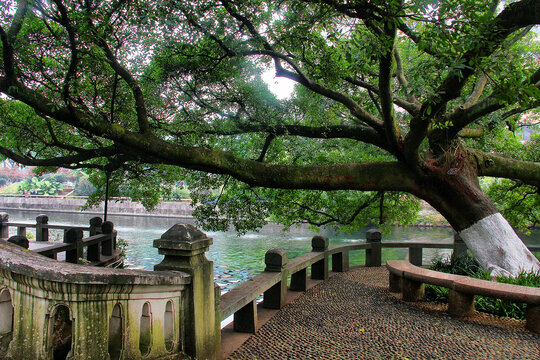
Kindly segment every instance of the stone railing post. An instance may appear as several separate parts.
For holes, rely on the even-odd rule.
[[[83,237],[83,231],[79,229],[69,229],[65,231],[64,238],[64,243],[76,243],[76,249],[66,251],[66,257],[65,261],[71,263],[78,263],[78,259],[83,257],[83,250],[81,242]]]
[[[349,251],[347,250],[343,250],[343,251],[336,253],[332,254],[332,271],[335,272],[345,272],[349,271]]]
[[[412,247],[409,247],[409,262],[414,265],[417,266],[422,266],[423,260],[423,248],[421,247],[413,246],[415,247],[410,246]]]
[[[3,239],[8,239],[9,237],[9,225],[8,227],[9,219],[9,215],[6,213],[0,213],[0,238]]]
[[[6,241],[13,243],[26,249],[30,248],[29,247],[29,242],[27,238],[25,236],[15,235],[16,236],[12,236]]]
[[[47,215],[41,214],[36,217],[36,241],[49,241],[49,230],[46,226],[45,228],[44,225],[47,225],[49,219]]]
[[[327,237],[317,235],[312,238],[312,252],[323,252],[324,254],[323,259],[316,262],[312,264],[311,269],[311,278],[315,280],[328,280],[328,257],[327,252],[329,241]]]
[[[102,234],[102,226],[103,220],[99,217],[95,217],[90,219],[90,224],[89,235],[92,236]],[[88,246],[87,251],[87,261],[100,261],[100,244],[98,243],[93,245]]]
[[[467,250],[468,248],[458,233],[454,231],[453,233],[454,235],[454,240],[453,247],[452,258],[461,257],[463,257],[467,255]]]
[[[281,249],[269,249],[265,255],[265,263],[266,265],[265,272],[281,272],[282,277],[280,281],[264,292],[263,301],[263,308],[280,309],[286,304],[287,284],[287,272],[285,271],[285,267],[288,261],[287,253]]]
[[[366,243],[371,244],[371,248],[366,249],[366,258],[365,267],[377,267],[381,266],[381,253],[382,243],[381,245],[382,234],[380,230],[376,228],[373,228],[366,231]]]
[[[191,283],[187,288],[184,301],[186,310],[183,335],[185,344],[185,351],[189,356],[199,359],[216,359],[220,353],[221,332],[219,326],[219,321],[216,321],[216,295],[213,274],[213,263],[206,258],[205,253],[213,241],[201,231],[192,225],[176,224],[163,234],[160,239],[154,240],[153,246],[159,249],[159,254],[166,255],[160,264],[155,265],[154,270],[176,270],[191,274]]]
[[[103,240],[101,244],[101,254],[104,256],[112,256],[115,248],[115,238],[114,225],[113,223],[109,221],[104,221],[101,227],[103,235],[109,235],[108,239],[107,240]]]
[[[26,237],[27,235],[27,230],[26,226],[18,226],[17,229],[17,235]]]
[[[94,217],[90,219],[89,224],[90,224],[89,235],[92,236],[97,235],[102,233],[102,229],[101,229],[103,222],[102,218],[100,217]]]

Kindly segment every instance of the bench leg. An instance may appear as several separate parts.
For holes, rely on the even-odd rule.
[[[257,306],[256,299],[239,310],[234,314],[234,321],[233,325],[234,327],[234,331],[239,332],[252,333],[253,335],[256,331],[257,325]]]
[[[403,277],[401,281],[402,287],[403,300],[410,302],[422,301],[424,296],[424,284],[420,282],[414,281],[404,278]]]
[[[401,277],[391,273],[389,273],[389,291],[395,293],[397,293],[402,291],[401,280],[402,279]]]
[[[448,308],[448,313],[454,316],[462,317],[470,315],[474,309],[474,295],[470,294],[461,293],[454,290],[450,288]]]
[[[540,333],[540,305],[536,305],[528,304],[527,307],[526,324],[526,328],[531,331],[536,333]]]

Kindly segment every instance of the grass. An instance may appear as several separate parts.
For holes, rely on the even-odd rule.
[[[18,194],[20,193],[19,190],[18,190],[21,183],[20,182],[16,182],[0,188],[0,194]]]
[[[433,261],[430,269],[437,271],[476,278],[486,280],[491,280],[490,274],[481,267],[480,265],[472,256],[468,256],[455,259],[446,259],[438,258]],[[524,320],[526,316],[526,304],[487,297],[479,296],[475,296],[475,310],[499,316],[519,319]],[[497,277],[497,282],[540,288],[540,272],[536,272],[522,272],[515,278],[501,277]],[[449,289],[442,287],[426,284],[425,289],[425,300],[442,303],[448,303]]]

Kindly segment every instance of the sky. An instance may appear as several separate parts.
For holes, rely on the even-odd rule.
[[[290,98],[294,89],[295,82],[287,78],[279,77],[275,77],[275,70],[272,66],[272,68],[265,71],[262,75],[262,79],[266,82],[269,89],[276,97],[276,98],[281,100]]]

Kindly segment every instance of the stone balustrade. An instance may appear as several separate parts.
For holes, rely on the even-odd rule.
[[[216,295],[212,265],[203,255],[213,240],[192,226],[176,225],[160,237],[154,244],[165,257],[163,262],[155,266],[155,271],[119,269],[86,266],[56,261],[4,240],[0,240],[0,358],[5,359],[174,359],[190,358],[214,359],[219,355],[220,341],[219,323],[215,317],[219,299]],[[73,231],[75,238],[81,237],[79,231]]]
[[[366,251],[365,266],[381,266],[383,248],[409,248],[409,258],[412,263],[422,264],[422,248],[455,248],[462,245],[450,243],[396,242],[381,242],[381,232],[373,228],[366,235],[366,242],[329,247],[328,237],[313,236],[311,252],[290,260],[286,252],[280,249],[270,249],[265,256],[265,271],[221,296],[218,287],[214,282],[213,264],[205,255],[213,240],[191,225],[177,224],[154,241],[154,245],[165,258],[151,271],[103,268],[59,262],[0,239],[0,358],[13,359],[117,359],[178,358],[217,359],[220,353],[220,324],[223,319],[234,315],[234,330],[253,334],[257,329],[257,316],[258,298],[262,295],[262,307],[280,310],[285,304],[287,291],[307,291],[309,278],[322,281],[328,279],[330,268],[335,272],[349,271],[349,255],[351,251]],[[88,256],[94,257],[103,253],[103,248],[111,250],[113,228],[93,218],[86,244]],[[65,258],[78,259],[81,253],[82,229],[66,230],[65,242],[58,245],[69,246]],[[0,235],[4,235],[9,222],[4,217],[0,223]],[[106,235],[109,242],[101,241],[101,249],[96,247],[98,237]],[[48,228],[42,218],[42,230]]]
[[[58,254],[65,253],[64,258],[66,262],[77,263],[82,261],[94,266],[111,266],[120,262],[120,249],[117,249],[117,235],[112,222],[104,221],[99,217],[90,218],[90,226],[53,225],[48,224],[49,218],[43,214],[36,216],[36,224],[9,222],[9,214],[0,214],[0,239],[4,239],[22,246],[32,251],[56,260],[59,259]],[[63,242],[50,241],[49,229],[63,230]],[[27,241],[27,228],[35,228],[36,241]],[[9,227],[17,227],[17,235],[10,236]],[[84,237],[85,232],[88,236]]]
[[[309,270],[312,280],[328,280],[329,264],[329,257],[331,257],[331,268],[333,272],[345,272],[349,270],[349,255],[351,251],[365,251],[365,266],[370,267],[381,266],[383,248],[408,248],[409,252],[408,256],[410,264],[422,266],[423,248],[453,249],[453,256],[463,255],[466,251],[466,246],[455,233],[454,243],[402,242],[381,242],[382,235],[379,229],[371,229],[366,232],[366,243],[361,243],[328,247],[328,238],[321,236],[314,236],[312,240],[312,251],[289,261],[285,251],[278,249],[270,249],[265,256],[266,268],[264,272],[241,284],[221,296],[220,314],[222,321],[234,314],[233,321],[234,330],[239,332],[254,333],[257,329],[257,301],[261,294],[263,295],[262,307],[267,308],[278,309],[284,306],[287,291],[307,291]],[[540,251],[540,246],[528,246],[533,251]],[[290,283],[286,284],[289,276]]]

